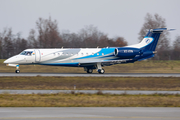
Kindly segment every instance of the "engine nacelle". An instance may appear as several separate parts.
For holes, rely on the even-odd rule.
[[[120,47],[122,48],[116,48],[114,52],[114,55],[117,57],[119,57],[123,59],[131,59],[135,57],[137,55],[138,55],[142,54],[140,49],[136,48],[126,48]]]

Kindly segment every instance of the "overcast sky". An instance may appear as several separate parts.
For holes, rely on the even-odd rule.
[[[108,37],[112,38],[118,36],[122,36],[127,40],[129,45],[134,44],[138,42],[138,34],[144,22],[144,18],[147,13],[153,14],[157,13],[161,16],[166,19],[166,23],[168,28],[174,28],[177,30],[170,33],[170,37],[172,41],[174,40],[177,35],[180,35],[180,0],[0,0],[0,32],[2,32],[5,27],[11,27],[14,34],[21,32],[23,38],[27,38],[29,34],[30,29],[36,29],[35,23],[39,17],[46,19],[50,16],[54,20],[55,18],[58,22],[59,28],[60,31],[64,30],[68,30],[72,33],[73,32],[77,33],[81,29],[85,27],[83,26],[89,25],[93,25],[98,28],[102,32],[108,34]]]

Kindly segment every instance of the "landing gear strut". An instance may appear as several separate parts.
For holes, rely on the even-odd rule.
[[[104,74],[105,72],[106,71],[102,68],[101,63],[97,63],[97,70],[99,74]]]
[[[19,66],[20,65],[16,65],[16,69],[15,73],[20,73]]]

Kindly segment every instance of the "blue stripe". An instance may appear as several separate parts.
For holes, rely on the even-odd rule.
[[[93,54],[95,55],[91,55],[83,57],[73,59],[73,60],[82,59],[88,58],[101,57],[103,56],[102,53],[105,55],[109,54],[114,52],[115,48],[102,48],[99,52],[95,53]],[[97,55],[98,54],[100,55]]]

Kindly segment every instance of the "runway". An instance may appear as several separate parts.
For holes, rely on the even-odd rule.
[[[95,94],[99,92],[99,90],[0,90],[0,94],[8,93],[9,94],[49,94],[64,93],[71,93],[72,91],[76,93],[92,94]],[[104,94],[126,94],[135,95],[144,94],[148,95],[153,94],[180,94],[180,91],[150,91],[134,90],[102,90],[100,91]]]
[[[180,77],[180,74],[178,73],[109,73],[101,74],[95,73],[91,74],[83,73],[18,73],[20,74],[14,73],[0,73],[0,77],[7,76],[5,77],[9,76],[7,77],[11,76],[9,77],[20,76],[28,77],[41,76],[50,76],[48,77],[52,76],[67,77]]]
[[[47,120],[65,119],[72,120],[100,120],[104,119],[109,120],[113,119],[114,120],[138,120],[142,120],[146,119],[151,120],[179,120],[180,118],[180,108],[175,108],[159,107],[161,108],[155,107],[47,107],[22,107],[6,108],[2,107],[4,108],[0,108],[0,120],[2,119],[15,120],[13,119],[30,120],[34,119]]]

